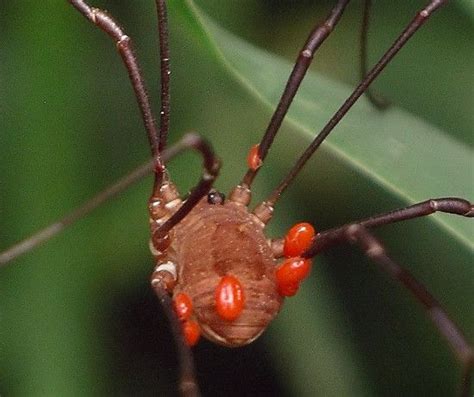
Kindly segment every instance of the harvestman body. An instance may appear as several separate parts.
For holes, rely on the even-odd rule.
[[[163,305],[173,328],[182,367],[180,384],[183,395],[199,395],[188,346],[194,345],[202,334],[214,342],[231,347],[248,344],[260,335],[279,311],[285,297],[294,295],[310,271],[312,257],[332,245],[346,241],[359,245],[363,252],[393,278],[405,286],[424,307],[435,325],[451,346],[463,366],[462,394],[468,396],[474,352],[458,328],[427,290],[403,268],[389,257],[382,245],[369,230],[375,227],[427,215],[439,211],[470,217],[474,216],[473,204],[463,199],[453,198],[433,199],[385,214],[379,215],[316,234],[311,225],[305,223],[294,225],[283,239],[268,240],[263,232],[272,215],[277,200],[314,152],[387,64],[431,14],[448,2],[433,0],[419,12],[393,45],[363,80],[298,160],[288,175],[268,198],[252,211],[247,208],[251,198],[251,185],[269,149],[316,51],[337,23],[349,1],[338,1],[325,22],[313,30],[299,55],[284,92],[261,142],[250,150],[247,173],[227,198],[211,188],[221,166],[209,145],[196,134],[188,134],[174,150],[189,148],[199,151],[204,160],[204,172],[198,184],[183,202],[166,169],[164,152],[169,123],[169,63],[167,21],[165,1],[157,0],[160,43],[161,75],[161,100],[160,129],[156,126],[147,94],[130,39],[112,17],[103,11],[92,7],[82,0],[68,0],[83,15],[113,38],[128,70],[142,115],[152,151],[155,182],[149,205],[151,235],[150,248],[157,264],[151,278],[151,284]],[[150,167],[146,167],[60,222],[0,255],[0,263],[4,263],[37,245],[97,206],[104,200],[141,176]],[[370,4],[366,1],[366,16]]]

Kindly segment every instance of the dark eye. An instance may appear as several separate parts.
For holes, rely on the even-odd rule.
[[[209,204],[214,204],[212,205],[218,204],[223,205],[225,201],[225,196],[223,193],[213,190],[208,193],[207,200]]]

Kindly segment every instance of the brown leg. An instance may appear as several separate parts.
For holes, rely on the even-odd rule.
[[[400,209],[361,220],[319,233],[316,237],[312,245],[302,256],[312,257],[331,246],[346,239],[344,234],[347,227],[353,224],[357,224],[369,229],[415,218],[429,215],[438,212],[443,212],[468,217],[474,217],[474,206],[469,201],[459,198],[441,198],[437,199],[432,199]]]
[[[186,344],[183,335],[181,325],[172,308],[172,301],[167,287],[165,283],[161,282],[159,278],[152,279],[152,286],[167,316],[177,348],[178,360],[180,364],[180,371],[179,386],[180,392],[183,397],[199,397],[200,395],[199,388],[195,376],[194,362],[190,348]]]
[[[466,397],[470,396],[472,372],[474,361],[474,351],[459,328],[449,316],[439,303],[420,282],[417,281],[410,272],[393,260],[386,252],[384,247],[378,239],[365,227],[359,224],[355,224],[344,227],[343,233],[346,240],[359,246],[366,256],[373,260],[376,264],[394,280],[402,284],[425,309],[432,322],[449,344],[455,353],[463,368],[462,377],[462,385],[460,395]]]
[[[167,136],[169,131],[170,117],[170,62],[167,15],[166,4],[166,0],[155,0],[156,5],[158,25],[160,54],[160,77],[161,91],[160,127],[159,148],[160,153],[166,148]]]
[[[333,8],[324,22],[318,25],[312,30],[299,54],[295,64],[286,84],[280,100],[267,128],[264,136],[259,144],[258,153],[259,159],[264,160],[273,141],[306,73],[313,59],[314,54],[329,35],[340,19],[345,8],[350,0],[339,0]],[[259,169],[249,169],[239,185],[249,188]]]
[[[160,147],[157,126],[152,111],[145,83],[141,73],[137,58],[134,53],[131,39],[124,32],[118,23],[108,14],[104,11],[90,6],[83,0],[69,0],[70,4],[74,6],[79,12],[91,22],[97,26],[113,39],[127,69],[132,86],[134,90],[148,136],[152,154],[161,166],[161,162],[159,149]]]
[[[155,160],[151,160],[137,168],[71,212],[57,221],[11,247],[0,253],[0,267],[7,264],[18,257],[35,249],[64,230],[64,229],[80,220],[107,201],[115,197],[133,184],[142,179],[154,170]],[[183,138],[170,148],[164,151],[162,157],[164,161],[168,161],[185,150],[189,149],[193,139],[189,139],[188,133]]]

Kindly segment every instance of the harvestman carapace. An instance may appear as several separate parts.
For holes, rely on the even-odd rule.
[[[303,223],[293,226],[284,238],[271,240],[265,238],[264,229],[271,218],[278,199],[315,151],[388,63],[427,19],[448,1],[431,1],[417,14],[385,54],[365,76],[359,85],[316,137],[286,176],[269,197],[250,211],[251,187],[315,53],[336,25],[349,1],[338,1],[325,21],[314,28],[300,52],[279,103],[260,143],[251,148],[248,157],[248,171],[227,197],[211,188],[219,172],[220,163],[208,143],[196,134],[188,134],[175,147],[165,150],[169,124],[169,60],[167,19],[165,1],[156,1],[159,25],[161,71],[161,107],[159,129],[155,123],[144,82],[129,38],[110,15],[80,0],[68,0],[76,9],[113,39],[128,71],[149,139],[153,161],[57,223],[0,255],[0,264],[5,263],[49,238],[149,171],[154,170],[155,180],[149,204],[151,234],[150,247],[156,263],[150,282],[169,318],[178,348],[181,367],[180,387],[183,395],[198,395],[198,389],[189,348],[197,342],[201,334],[214,342],[231,347],[241,346],[249,343],[259,336],[278,313],[285,297],[296,295],[301,282],[309,275],[312,258],[329,247],[342,242],[349,242],[357,246],[384,271],[410,291],[423,306],[435,326],[446,339],[463,367],[462,394],[469,395],[473,357],[472,349],[460,330],[432,295],[411,274],[388,255],[381,243],[371,232],[372,228],[431,214],[438,211],[469,217],[474,216],[473,204],[461,198],[444,198],[434,199],[316,233],[311,225]],[[166,161],[176,153],[187,148],[194,149],[203,156],[204,172],[199,182],[186,199],[182,200],[166,168]]]

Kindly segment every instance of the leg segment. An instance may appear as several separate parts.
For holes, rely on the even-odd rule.
[[[156,278],[152,280],[152,286],[166,314],[171,327],[173,336],[175,340],[177,348],[178,360],[181,366],[179,384],[180,392],[183,397],[199,397],[200,395],[199,388],[195,376],[194,364],[190,349],[185,342],[182,331],[181,325],[173,310],[172,303],[166,284]]]
[[[155,0],[156,5],[158,24],[160,55],[160,72],[161,94],[160,125],[159,148],[159,152],[165,150],[170,121],[170,95],[169,91],[170,81],[170,60],[169,49],[167,13],[165,0]]]
[[[432,322],[449,344],[455,353],[463,368],[463,378],[461,392],[461,396],[469,396],[474,358],[474,352],[462,332],[437,301],[421,283],[417,281],[409,271],[404,268],[387,255],[385,249],[379,240],[363,226],[359,224],[353,224],[343,228],[344,238],[354,244],[359,245],[364,254],[371,259],[385,272],[394,280],[402,284],[425,309]]]
[[[129,75],[142,116],[153,156],[154,156],[157,163],[156,172],[164,173],[164,164],[162,164],[159,150],[160,146],[157,126],[152,111],[145,83],[140,70],[137,59],[134,53],[131,39],[124,32],[117,22],[108,14],[104,11],[90,6],[83,0],[69,0],[70,3],[85,17],[90,21],[97,26],[113,39],[122,58]]]
[[[458,198],[441,198],[429,200],[383,214],[374,216],[319,233],[311,246],[302,256],[309,258],[314,256],[331,246],[340,242],[346,240],[345,232],[348,227],[353,224],[358,224],[368,229],[429,215],[438,212],[448,213],[468,217],[474,217],[474,205],[466,200]]]
[[[268,126],[264,136],[258,146],[258,156],[261,162],[264,160],[273,141],[300,85],[312,61],[314,55],[316,51],[325,40],[338,22],[345,8],[350,0],[339,0],[325,21],[313,29],[299,54],[294,67],[290,75],[280,100]],[[257,173],[257,169],[249,169],[240,184],[246,187],[250,186]]]
[[[0,267],[10,262],[18,257],[35,249],[64,230],[66,228],[86,216],[107,201],[115,197],[133,184],[142,179],[153,171],[155,166],[155,161],[151,160],[140,166],[74,210],[62,218],[20,242],[0,253]],[[190,148],[190,141],[187,134],[180,141],[162,153],[163,161],[167,162],[185,150]]]

